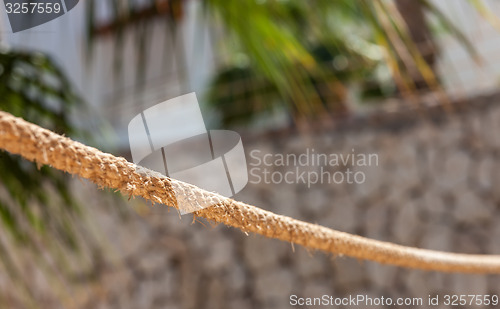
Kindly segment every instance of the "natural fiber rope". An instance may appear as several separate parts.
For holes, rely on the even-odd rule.
[[[270,238],[274,238],[339,255],[345,255],[356,258],[405,267],[439,271],[473,273],[500,273],[500,255],[473,255],[449,253],[407,247],[357,236],[275,214],[244,203],[235,201],[176,180],[153,173],[142,173],[136,165],[120,157],[116,157],[57,134],[4,112],[0,112],[0,148],[40,164],[48,164],[60,170],[89,179],[100,187],[106,187],[120,190],[124,195],[139,196],[154,202],[172,206],[178,208],[176,197],[190,203],[209,200],[217,204],[195,212],[194,215],[235,227],[247,232],[254,232]]]

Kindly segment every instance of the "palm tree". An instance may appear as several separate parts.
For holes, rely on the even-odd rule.
[[[425,18],[423,5],[420,1],[404,0],[396,0],[395,3],[398,10],[408,30],[410,37],[415,44],[419,52],[429,67],[434,71],[434,67],[437,55],[436,45],[434,42],[432,34]],[[417,88],[424,88],[428,86],[423,77],[416,69],[410,75]]]
[[[346,102],[347,90],[352,83],[361,85],[361,95],[382,97],[399,94],[408,98],[416,95],[418,89],[427,88],[433,91],[443,92],[433,69],[437,51],[424,13],[434,15],[475,58],[475,50],[459,30],[428,0],[369,1],[365,0],[350,1],[344,0],[283,1],[273,0],[260,1],[252,0],[233,1],[211,0],[200,0],[203,6],[204,19],[213,24],[218,37],[222,36],[227,43],[221,45],[228,57],[218,64],[219,70],[214,77],[206,99],[220,113],[222,124],[244,123],[260,115],[279,109],[286,112],[294,123],[316,121],[320,118],[336,117],[350,112]],[[182,19],[183,1],[150,0],[147,7],[136,8],[133,1],[108,0],[115,18],[106,26],[98,25],[93,16],[94,0],[87,1],[90,43],[94,42],[97,35],[105,31],[115,36],[115,42],[118,47],[115,59],[122,59],[119,55],[126,29],[143,27],[142,34],[146,37],[149,33],[143,22],[164,17],[174,28]],[[143,39],[144,44],[138,44],[139,57],[146,54],[149,39]],[[378,74],[381,70],[390,72],[392,79],[381,79]],[[147,60],[143,56],[137,62],[139,73]],[[120,60],[115,64],[120,67]]]

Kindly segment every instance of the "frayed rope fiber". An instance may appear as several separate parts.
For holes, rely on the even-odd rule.
[[[404,267],[447,272],[480,273],[500,273],[500,255],[474,255],[450,253],[407,247],[357,236],[280,215],[206,191],[191,185],[154,173],[144,173],[134,164],[121,157],[116,157],[57,134],[4,112],[0,112],[0,148],[23,157],[38,164],[46,164],[63,171],[86,178],[101,187],[106,187],[120,190],[123,194],[131,196],[140,196],[153,202],[172,206],[178,208],[178,198],[193,204],[199,201],[215,202],[213,206],[194,212],[195,216],[203,217],[214,222],[220,222],[247,232],[252,232],[268,237],[339,255],[344,255],[359,259],[368,260]]]

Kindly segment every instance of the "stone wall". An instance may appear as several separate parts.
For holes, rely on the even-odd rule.
[[[380,121],[362,120],[333,129],[315,131],[308,135],[292,132],[243,138],[249,163],[255,163],[249,154],[253,149],[272,154],[303,153],[308,147],[320,153],[377,153],[379,160],[378,166],[355,168],[367,174],[364,184],[315,184],[309,188],[304,184],[250,184],[235,198],[271,211],[354,234],[410,246],[464,253],[491,254],[500,253],[500,187],[500,106],[489,102],[496,98],[486,98],[454,115],[433,111],[423,116],[412,114],[394,115]],[[374,297],[422,297],[426,302],[429,295],[462,294],[500,294],[500,276],[451,274],[406,269],[311,251],[290,244],[243,233],[237,230],[197,219],[194,223],[191,215],[182,216],[161,206],[150,207],[141,201],[121,202],[99,195],[93,185],[77,186],[89,207],[88,220],[97,231],[106,251],[102,258],[91,257],[84,266],[77,268],[82,280],[73,283],[79,306],[87,308],[273,308],[290,308],[289,297],[293,294],[303,297],[319,297],[325,294],[340,297],[362,294]],[[286,172],[290,167],[274,166],[273,171]],[[85,271],[95,276],[85,276]]]

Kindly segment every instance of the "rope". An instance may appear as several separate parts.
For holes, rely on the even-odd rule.
[[[139,167],[123,158],[114,156],[57,134],[4,112],[0,112],[0,148],[23,157],[38,164],[48,164],[55,168],[90,180],[102,188],[106,187],[116,189],[129,196],[140,196],[155,203],[160,203],[178,208],[181,203],[195,204],[211,202],[213,206],[194,212],[194,215],[237,228],[245,232],[252,232],[268,237],[339,255],[344,255],[359,259],[368,260],[404,267],[447,272],[480,273],[500,273],[500,255],[474,255],[450,253],[407,247],[386,242],[374,240],[338,231],[277,214],[203,190],[192,185],[178,181],[148,170],[142,172]]]

